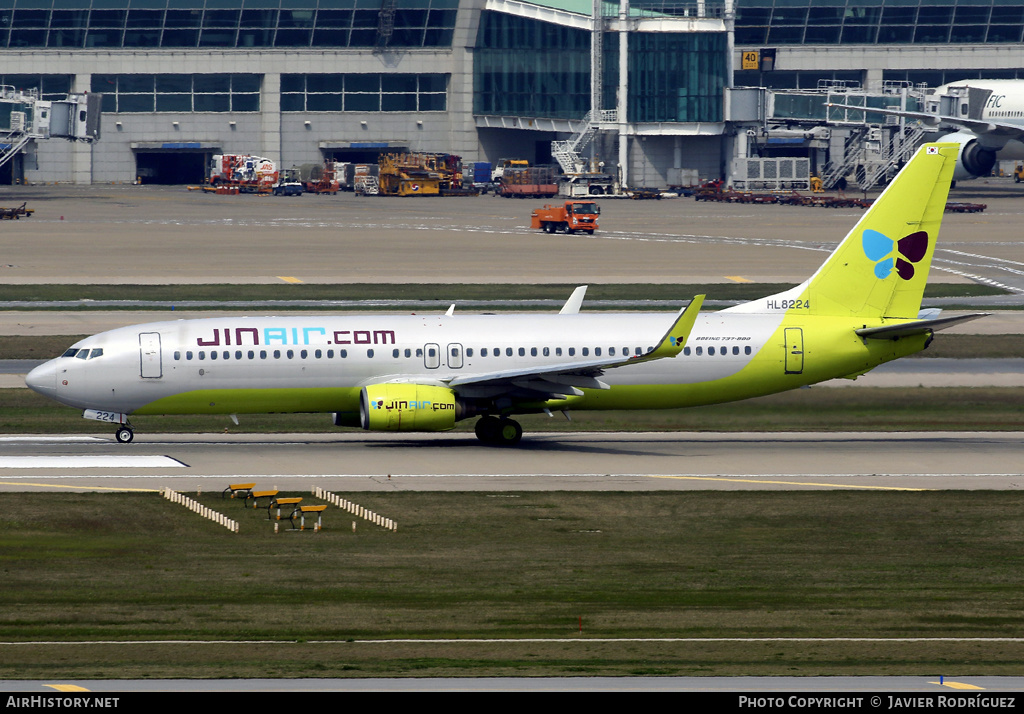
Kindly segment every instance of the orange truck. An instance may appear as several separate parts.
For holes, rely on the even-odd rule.
[[[534,210],[531,217],[531,228],[543,230],[548,233],[560,232],[570,234],[581,231],[591,234],[597,229],[600,210],[598,204],[592,201],[567,201],[563,204],[554,206],[549,204],[540,209]]]

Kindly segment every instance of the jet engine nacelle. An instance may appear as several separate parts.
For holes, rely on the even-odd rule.
[[[966,132],[958,132],[941,137],[940,142],[957,142],[960,146],[959,153],[953,176],[953,181],[972,179],[982,176],[989,176],[995,164],[997,148],[991,148],[983,146],[978,142],[978,137],[974,134]]]
[[[388,383],[364,387],[360,394],[360,422],[363,429],[389,431],[443,431],[453,429],[457,417],[458,406],[453,390],[443,387],[401,383]]]

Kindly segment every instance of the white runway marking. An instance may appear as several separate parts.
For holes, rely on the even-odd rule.
[[[109,439],[89,436],[0,436],[0,443],[25,443],[48,442],[58,443],[69,442],[94,442],[109,441]]]
[[[0,456],[0,469],[58,469],[67,468],[71,469],[90,468],[184,468],[184,464],[172,458],[165,456],[105,456],[70,455],[66,456]]]

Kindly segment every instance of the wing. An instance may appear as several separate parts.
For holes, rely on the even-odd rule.
[[[491,398],[499,396],[544,400],[564,398],[569,395],[582,396],[582,389],[609,389],[608,385],[598,378],[608,369],[677,356],[683,348],[694,325],[705,295],[698,295],[676,315],[665,333],[655,342],[656,346],[644,353],[625,357],[598,359],[582,362],[578,361],[455,377],[446,383],[460,395],[469,398]]]
[[[920,112],[881,108],[857,106],[838,103],[826,103],[828,107],[840,108],[864,112],[900,116],[919,121],[924,124],[937,128],[946,125],[964,128],[976,133],[1003,137],[1010,139],[1024,134],[1024,127],[1018,124],[1012,124],[988,120],[975,119]]]

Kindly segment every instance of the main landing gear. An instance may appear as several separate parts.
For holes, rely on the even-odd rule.
[[[115,433],[115,437],[118,442],[126,444],[132,442],[134,435],[134,431],[130,424],[125,423],[118,427]]]
[[[513,446],[519,443],[522,437],[522,428],[518,422],[504,417],[500,418],[488,415],[480,418],[475,425],[475,432],[477,437],[482,443],[505,446]]]

